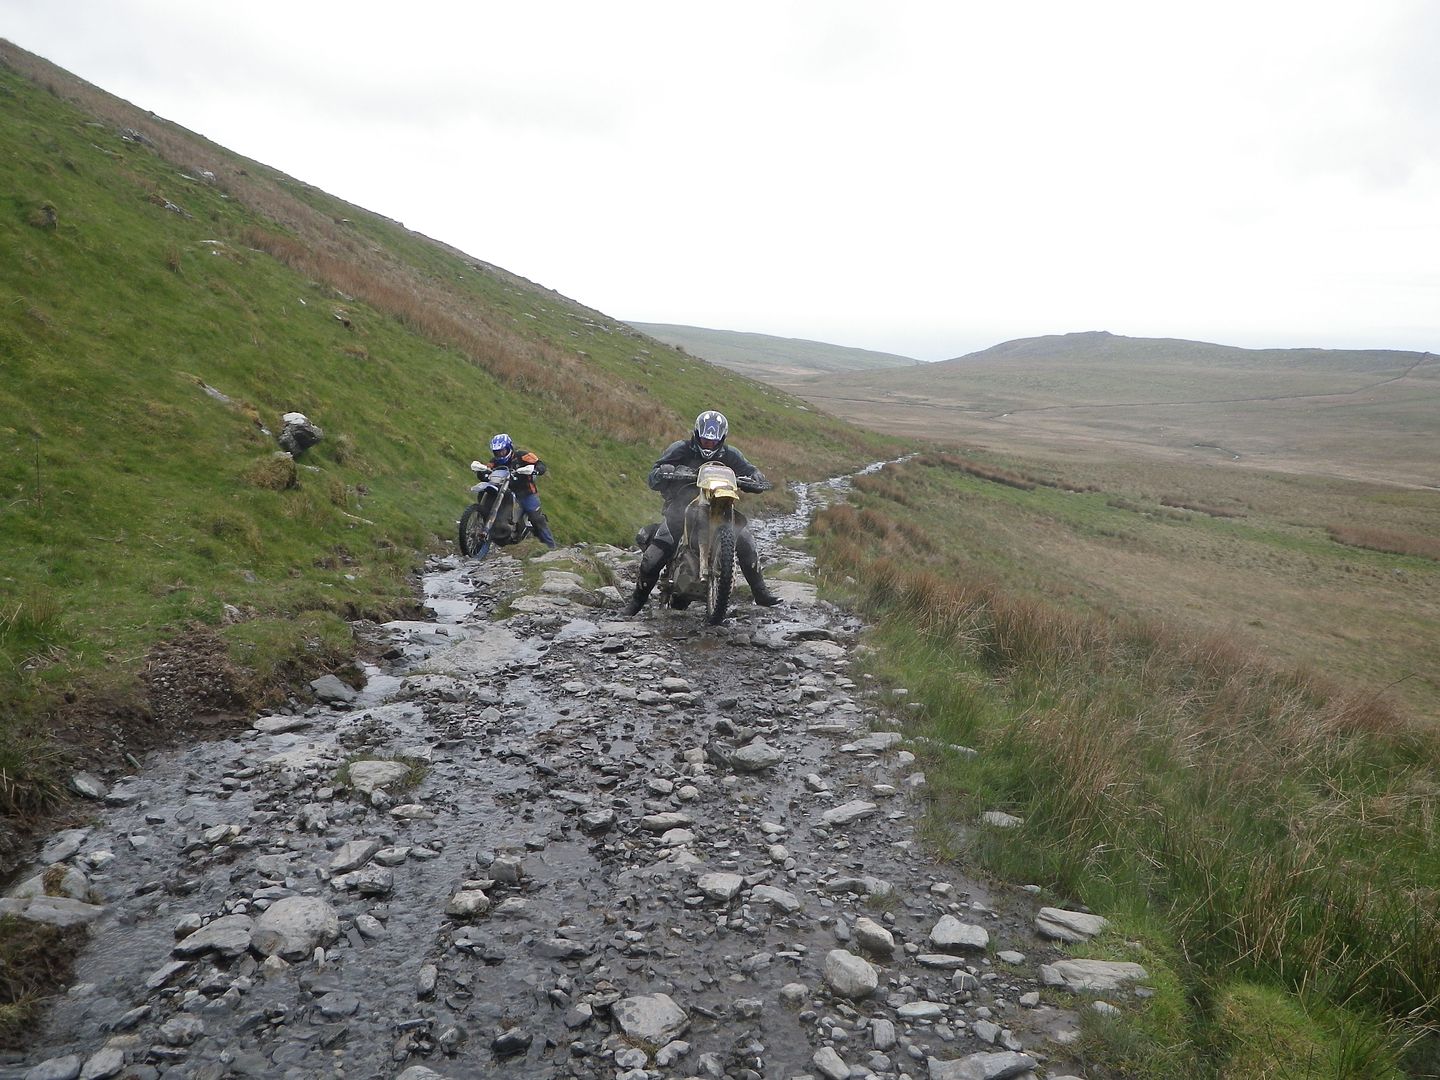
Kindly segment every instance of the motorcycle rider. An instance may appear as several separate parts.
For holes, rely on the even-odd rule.
[[[503,468],[513,470],[529,465],[535,466],[533,474],[516,476],[512,481],[511,490],[532,525],[536,536],[552,550],[556,548],[557,544],[550,530],[547,517],[541,509],[535,478],[546,473],[548,466],[533,452],[516,448],[510,435],[506,433],[498,433],[490,440],[491,460],[490,469]]]
[[[663,569],[674,555],[684,531],[685,510],[695,496],[695,471],[702,463],[715,462],[728,466],[744,481],[746,490],[765,491],[774,486],[738,449],[726,445],[729,421],[718,411],[708,410],[699,414],[689,438],[672,443],[656,462],[647,480],[648,486],[664,497],[663,521],[653,531],[644,552],[632,597],[622,611],[624,616],[639,614]],[[737,561],[757,604],[769,607],[781,603],[781,598],[771,592],[764,582],[754,541],[748,527],[736,533]]]

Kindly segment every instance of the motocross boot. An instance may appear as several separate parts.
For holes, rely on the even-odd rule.
[[[752,594],[755,604],[766,607],[773,607],[783,603],[782,598],[772,592],[765,583],[757,558],[753,563],[747,562],[741,562],[740,567]]]
[[[654,581],[646,582],[642,577],[635,585],[630,599],[620,612],[622,617],[632,617],[639,614],[646,602],[654,586]]]
[[[657,583],[666,560],[667,553],[662,548],[652,547],[647,549],[637,574],[637,578],[631,598],[621,611],[621,616],[630,617],[637,615],[645,604],[651,592]]]
[[[527,514],[536,535],[551,551],[558,547],[548,524],[548,518],[543,510],[538,509]]]

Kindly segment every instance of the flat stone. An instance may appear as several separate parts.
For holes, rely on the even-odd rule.
[[[47,1059],[30,1068],[24,1075],[24,1080],[76,1080],[81,1071],[82,1061],[78,1055],[73,1054]]]
[[[87,772],[81,771],[72,775],[70,779],[70,786],[75,792],[85,798],[99,801],[104,799],[107,793],[107,787],[100,779]]]
[[[784,752],[757,738],[729,755],[729,762],[736,771],[748,773],[759,772],[777,765],[786,758]]]
[[[1083,959],[1079,960],[1064,960],[1048,965],[1042,965],[1040,970],[1042,982],[1047,986],[1060,986],[1073,992],[1094,992],[1118,989],[1131,982],[1142,981],[1148,978],[1148,973],[1141,965],[1134,963]]]
[[[146,988],[153,990],[158,989],[170,984],[179,975],[191,968],[191,963],[186,961],[169,961],[148,976],[145,981]]]
[[[942,916],[930,933],[929,940],[938,949],[948,952],[955,952],[963,950],[985,950],[989,943],[988,931],[977,925],[964,923],[954,916],[949,914]]]
[[[255,920],[251,933],[250,947],[263,956],[279,955],[288,960],[298,960],[312,955],[316,947],[328,945],[340,938],[340,927],[338,915],[332,906],[317,897],[289,896],[275,901]]]
[[[915,957],[917,963],[923,966],[936,969],[949,970],[961,969],[967,963],[963,957],[946,953],[938,954],[920,954]]]
[[[482,914],[489,910],[490,901],[486,893],[480,890],[462,890],[451,897],[445,909],[446,914],[455,917],[472,917],[478,914]]]
[[[903,741],[903,736],[900,732],[890,731],[875,732],[842,747],[842,752],[847,749],[860,752],[877,753],[883,753]]]
[[[741,875],[729,873],[709,873],[701,876],[697,881],[697,886],[707,899],[719,902],[728,902],[735,897],[743,886],[744,880]]]
[[[196,1016],[180,1015],[167,1020],[159,1029],[160,1038],[168,1045],[176,1047],[190,1046],[204,1034],[205,1028],[203,1020]]]
[[[105,907],[66,897],[40,895],[29,897],[10,897],[0,900],[0,916],[11,915],[34,922],[61,928],[85,925],[101,917],[106,911]]]
[[[897,1010],[897,1016],[902,1020],[935,1019],[941,1017],[946,1011],[946,1007],[939,1003],[931,1001],[917,1001],[904,1003]]]
[[[820,1074],[830,1080],[848,1080],[851,1071],[850,1067],[833,1048],[826,1046],[815,1052],[812,1058],[812,1063]]]
[[[271,735],[288,733],[310,726],[313,722],[313,718],[299,715],[280,715],[258,718],[252,723],[252,727],[258,732]]]
[[[39,855],[39,862],[45,866],[66,861],[78,852],[89,833],[90,829],[72,829],[62,831],[56,834],[43,846]]]
[[[1044,907],[1037,913],[1035,925],[1038,933],[1043,937],[1068,943],[1080,943],[1103,932],[1109,925],[1107,920],[1097,915],[1049,907]]]
[[[874,814],[879,809],[875,803],[859,800],[854,800],[823,812],[819,819],[822,824],[829,826],[845,826]]]
[[[247,951],[250,945],[253,922],[249,915],[235,914],[217,918],[177,943],[172,950],[175,954],[184,957],[196,957],[212,951],[226,957],[239,956]]]
[[[85,1062],[80,1073],[80,1080],[106,1080],[120,1073],[125,1065],[125,1052],[122,1048],[106,1046],[93,1054]]]
[[[1013,1052],[982,1052],[951,1061],[942,1061],[932,1057],[927,1060],[930,1080],[1006,1080],[1034,1070],[1039,1062],[1025,1054]]]
[[[317,698],[323,702],[335,704],[347,704],[354,701],[358,695],[354,689],[334,675],[330,674],[311,681],[309,685]]]
[[[877,1018],[870,1021],[871,1043],[876,1050],[884,1052],[894,1048],[897,1042],[897,1038],[895,1026],[890,1020]]]
[[[800,899],[790,892],[776,887],[765,885],[761,885],[753,888],[750,893],[750,900],[757,903],[767,903],[787,913],[793,913],[800,910],[803,905]]]
[[[1024,819],[1001,811],[992,811],[982,813],[979,820],[981,824],[996,828],[1007,829],[1016,828],[1024,825]]]
[[[43,873],[30,878],[9,890],[8,897],[21,898],[45,896],[63,896],[74,900],[89,901],[90,885],[84,873],[72,866],[61,866],[57,864]]]
[[[534,942],[533,949],[539,955],[548,959],[571,960],[582,959],[590,955],[592,951],[591,947],[579,942],[558,937]]]
[[[364,760],[351,763],[349,767],[349,781],[352,788],[369,797],[377,788],[386,788],[404,781],[410,776],[411,767],[403,762],[388,760]]]
[[[329,868],[332,874],[344,874],[358,869],[367,864],[370,860],[383,846],[379,840],[357,840],[347,842],[337,849],[331,860]]]
[[[671,811],[648,815],[642,818],[640,824],[642,828],[649,832],[656,833],[665,833],[672,829],[685,827],[692,824],[693,820],[688,814]]]
[[[680,1036],[689,1025],[689,1017],[667,994],[657,993],[626,998],[612,1006],[612,1015],[628,1037],[641,1040],[658,1046],[672,1041]]]

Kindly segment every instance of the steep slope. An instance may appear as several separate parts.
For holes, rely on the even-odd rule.
[[[631,326],[656,339],[711,362],[771,384],[787,386],[806,376],[919,366],[920,362],[908,357],[802,339],[670,324],[631,322]]]
[[[231,152],[102,92],[8,43],[0,46],[0,376],[0,714],[37,716],[55,707],[98,741],[91,704],[102,689],[111,699],[102,715],[158,716],[152,649],[163,639],[220,640],[207,708],[264,694],[269,678],[340,656],[349,643],[339,616],[393,611],[410,602],[416,555],[449,539],[471,479],[466,467],[495,430],[507,430],[553,465],[541,491],[561,539],[623,541],[654,511],[641,477],[656,454],[704,406],[726,409],[738,444],[778,479],[819,475],[882,453],[882,443],[775,391],[657,345],[604,315]],[[289,487],[273,456],[280,414],[301,410],[327,432]],[[0,727],[0,778],[28,768],[20,736]]]

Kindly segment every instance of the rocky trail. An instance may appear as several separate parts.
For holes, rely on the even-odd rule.
[[[1068,1075],[1078,1008],[1112,1008],[1062,991],[1091,987],[1113,1002],[1144,992],[1138,966],[1065,961],[1061,943],[1096,932],[1100,919],[1041,907],[1033,891],[986,884],[929,858],[915,838],[925,780],[884,702],[848,677],[860,623],[815,597],[806,558],[778,545],[825,492],[804,491],[798,515],[756,528],[771,581],[788,603],[767,611],[741,599],[724,627],[707,628],[696,609],[616,620],[617,591],[591,592],[564,567],[581,554],[630,575],[635,555],[614,549],[559,550],[534,561],[547,569],[538,591],[526,591],[520,562],[435,560],[423,582],[433,620],[363,627],[379,659],[359,692],[331,677],[313,684],[320,701],[257,718],[247,733],[152,755],[136,775],[93,787],[94,823],[50,838],[31,877],[0,908],[33,918],[91,923],[75,986],[55,1004],[28,1054],[0,1060],[0,1078],[445,1077],[932,1077],[970,1080]]]

